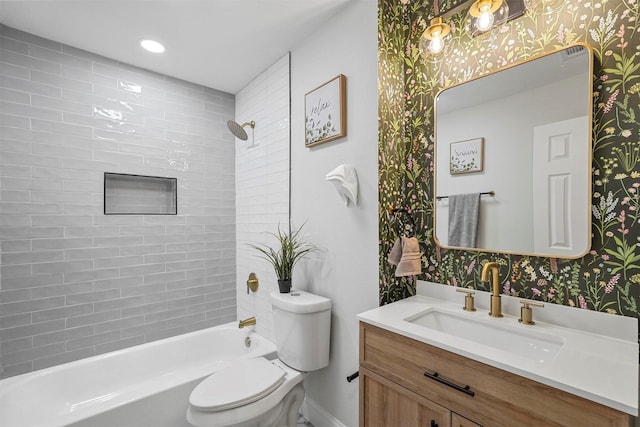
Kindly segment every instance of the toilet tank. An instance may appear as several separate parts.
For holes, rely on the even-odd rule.
[[[273,310],[278,358],[290,367],[300,371],[312,371],[320,369],[328,365],[329,361],[331,310],[331,301],[327,298],[302,291],[293,291],[289,293],[272,292],[270,297]]]

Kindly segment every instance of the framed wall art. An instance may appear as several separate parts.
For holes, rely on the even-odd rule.
[[[452,175],[479,172],[483,172],[484,144],[484,138],[477,138],[474,139],[451,143],[450,146],[450,174]]]
[[[305,94],[305,146],[309,147],[337,139],[346,136],[346,77],[341,74],[313,90]]]

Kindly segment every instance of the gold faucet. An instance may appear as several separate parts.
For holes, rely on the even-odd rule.
[[[501,310],[500,282],[499,275],[499,269],[498,265],[494,262],[489,262],[484,265],[481,274],[481,281],[489,281],[489,274],[491,271],[492,277],[492,293],[490,303],[490,310],[489,315],[493,317],[503,317]]]
[[[243,328],[247,326],[256,325],[256,319],[255,317],[251,317],[244,320],[239,320],[238,328]]]

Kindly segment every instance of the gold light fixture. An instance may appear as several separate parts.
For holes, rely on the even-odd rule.
[[[502,25],[507,22],[509,15],[509,7],[506,1],[500,0],[476,0],[469,8],[466,20],[465,30],[470,37],[474,37],[487,32],[494,28]]]
[[[438,17],[431,19],[429,27],[423,32],[421,39],[421,45],[423,51],[432,55],[437,55],[443,52],[444,48],[446,47],[447,41],[451,39],[451,28],[449,24],[444,23],[442,17]]]
[[[420,50],[427,61],[436,62],[442,57],[446,55],[445,50],[448,42],[452,37],[452,28],[445,20],[467,8],[468,10],[465,21],[465,32],[472,38],[488,32],[524,14],[527,8],[535,7],[536,13],[546,14],[558,9],[558,5],[562,5],[563,0],[470,0],[458,4],[441,14],[439,12],[439,0],[434,0],[434,17],[420,38]]]

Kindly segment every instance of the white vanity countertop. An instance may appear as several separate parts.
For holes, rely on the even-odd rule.
[[[533,307],[534,325],[523,325],[518,322],[520,299],[502,296],[504,318],[488,317],[489,293],[476,290],[476,312],[463,311],[464,294],[456,292],[454,287],[424,282],[418,282],[418,295],[361,313],[357,317],[361,321],[472,359],[611,407],[634,416],[638,415],[638,399],[639,349],[637,335],[638,322],[636,318],[619,316],[552,304],[545,304],[544,308]],[[530,333],[553,337],[563,343],[553,360],[538,360],[462,338],[407,321],[433,309],[446,313],[452,313],[464,319],[514,331],[522,330],[523,335]],[[509,342],[502,347],[509,348]]]

